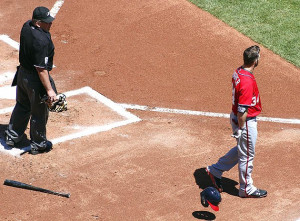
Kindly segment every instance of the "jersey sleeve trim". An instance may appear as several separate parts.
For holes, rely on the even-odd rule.
[[[44,66],[34,65],[34,67],[44,69],[46,70],[46,67]]]

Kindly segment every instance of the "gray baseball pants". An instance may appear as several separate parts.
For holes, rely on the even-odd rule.
[[[255,146],[257,138],[257,123],[256,116],[252,118],[247,118],[245,126],[242,129],[242,133],[241,137],[237,141],[237,145],[230,150],[223,157],[219,158],[218,162],[208,167],[209,172],[218,178],[221,178],[224,171],[228,171],[232,168],[238,163],[239,179],[240,186],[239,189],[239,196],[244,197],[248,195],[253,193],[257,188],[253,184],[252,173],[253,167],[253,163],[255,152]],[[236,115],[231,112],[230,120],[233,132],[238,128]]]

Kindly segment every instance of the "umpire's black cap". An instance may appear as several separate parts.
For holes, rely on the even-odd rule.
[[[42,21],[46,23],[51,23],[55,18],[50,15],[50,12],[48,8],[41,6],[40,7],[36,7],[33,12],[32,19],[34,19]]]

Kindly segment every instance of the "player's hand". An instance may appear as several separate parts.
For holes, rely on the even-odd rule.
[[[232,133],[234,134],[230,135],[234,138],[239,139],[241,137],[242,133],[242,129],[238,128]]]

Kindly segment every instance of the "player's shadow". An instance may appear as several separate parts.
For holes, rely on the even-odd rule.
[[[204,189],[207,187],[212,186],[212,183],[208,175],[205,170],[205,168],[202,168],[195,170],[194,175],[195,181],[197,185],[198,185],[200,189]],[[229,194],[234,196],[238,196],[239,191],[236,187],[237,184],[238,186],[238,182],[235,181],[225,177],[222,177],[222,180],[223,192],[225,192]]]
[[[203,220],[215,220],[216,218],[216,217],[213,213],[206,211],[194,211],[192,214],[195,218]]]
[[[0,143],[4,148],[6,150],[11,150],[12,148],[6,144],[5,139],[5,130],[7,129],[8,125],[6,124],[0,124]],[[21,141],[16,144],[15,147],[15,148],[24,149],[24,150],[30,146],[30,140],[28,139],[26,134],[25,133]]]

